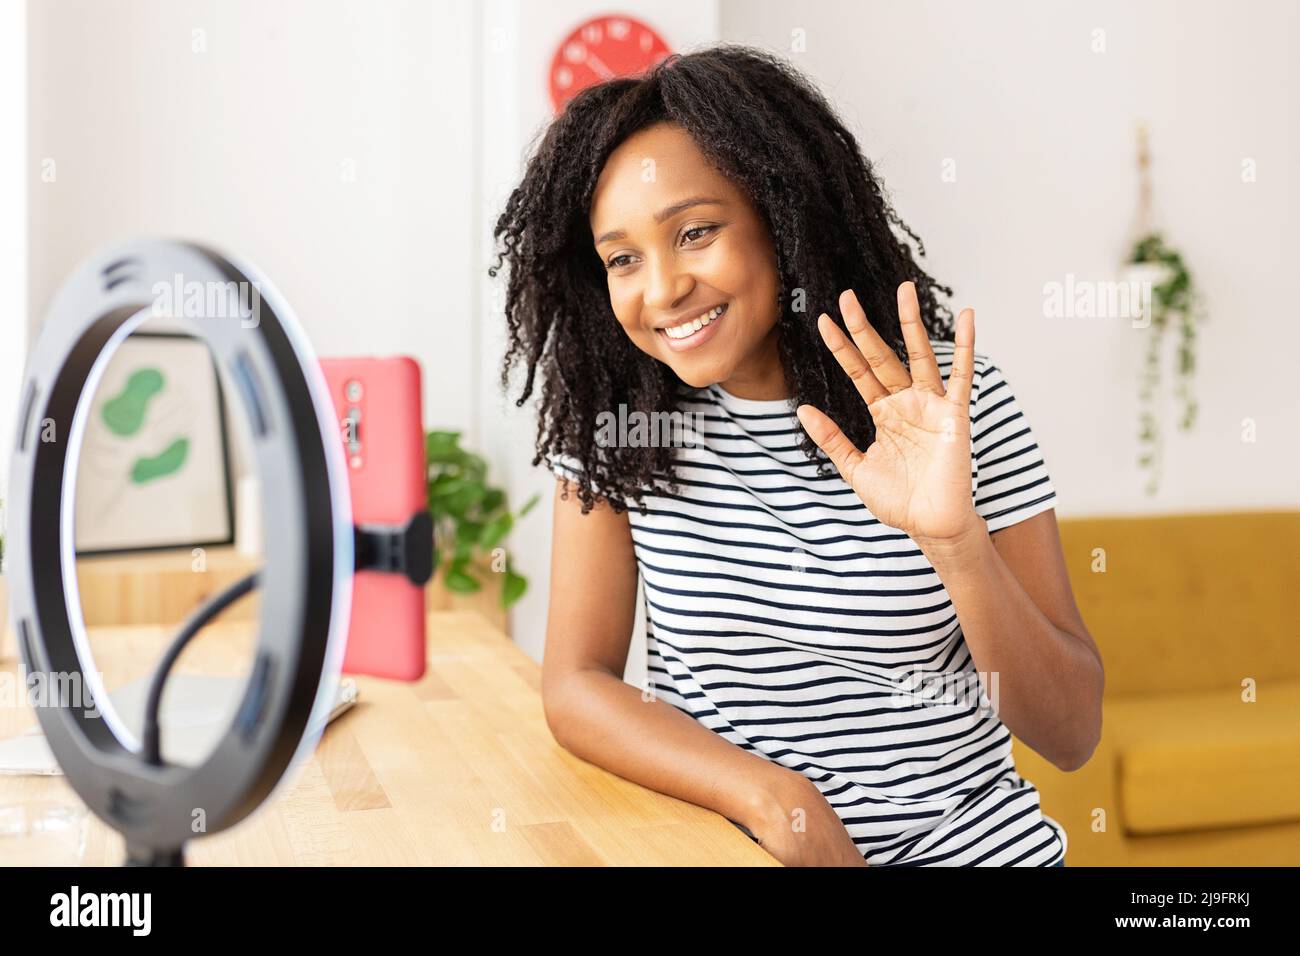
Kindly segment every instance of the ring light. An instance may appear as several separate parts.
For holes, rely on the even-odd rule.
[[[186,841],[234,826],[273,793],[297,758],[311,750],[326,722],[346,638],[355,547],[346,470],[332,407],[317,363],[291,310],[260,273],[199,246],[175,241],[136,241],[107,249],[81,265],[58,292],[28,361],[21,397],[17,444],[10,471],[9,549],[13,623],[29,682],[38,674],[53,688],[75,675],[94,701],[107,697],[91,659],[76,580],[74,529],[77,459],[94,391],[116,347],[157,310],[158,288],[204,290],[197,305],[187,296],[184,311],[245,404],[263,491],[264,562],[258,636],[249,680],[231,724],[204,762],[193,767],[147,763],[137,740],[108,708],[50,700],[36,707],[41,728],[70,785],[96,815],[123,834],[131,863],[180,863]],[[256,291],[251,314],[242,299],[249,288]]]

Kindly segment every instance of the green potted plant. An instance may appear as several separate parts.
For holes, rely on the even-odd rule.
[[[1197,404],[1193,390],[1193,381],[1196,364],[1196,326],[1199,316],[1198,290],[1181,254],[1168,245],[1160,233],[1152,232],[1141,237],[1134,244],[1127,261],[1134,274],[1150,284],[1150,311],[1146,353],[1140,379],[1139,465],[1148,470],[1147,495],[1155,494],[1159,484],[1162,445],[1161,421],[1157,412],[1166,332],[1176,331],[1178,336],[1175,370],[1175,394],[1181,405],[1179,429],[1189,431],[1196,421]]]
[[[1157,408],[1167,332],[1176,328],[1178,335],[1175,392],[1182,406],[1179,422],[1181,430],[1189,431],[1195,423],[1197,406],[1193,390],[1193,378],[1196,366],[1196,324],[1200,316],[1200,296],[1182,254],[1167,242],[1154,225],[1152,160],[1146,123],[1137,126],[1138,206],[1130,250],[1124,266],[1127,278],[1144,290],[1150,289],[1150,302],[1143,302],[1147,346],[1139,385],[1139,466],[1148,471],[1147,495],[1156,494],[1161,470],[1162,430]]]
[[[483,570],[502,574],[500,602],[502,608],[507,609],[522,597],[527,587],[527,580],[516,569],[503,543],[517,521],[530,511],[539,499],[536,494],[517,512],[511,512],[504,491],[489,484],[487,477],[487,461],[480,456],[461,447],[459,431],[435,430],[426,434],[426,453],[428,468],[428,507],[434,523],[442,582],[449,591],[461,594],[477,592],[484,586],[479,576]]]

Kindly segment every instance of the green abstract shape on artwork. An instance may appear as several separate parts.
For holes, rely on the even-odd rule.
[[[119,436],[129,436],[135,434],[144,423],[146,410],[149,400],[162,389],[164,382],[163,374],[157,368],[146,367],[137,370],[130,375],[124,388],[119,394],[104,403],[101,410],[102,419],[110,431]]]
[[[132,468],[131,479],[134,484],[144,484],[150,481],[173,474],[181,469],[188,455],[188,439],[178,438],[162,452],[155,456],[137,459]]]

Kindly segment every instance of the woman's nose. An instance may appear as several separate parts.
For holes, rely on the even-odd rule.
[[[669,311],[675,309],[693,290],[694,280],[688,271],[680,269],[672,257],[659,256],[648,261],[648,283],[644,293],[644,306],[657,311]]]

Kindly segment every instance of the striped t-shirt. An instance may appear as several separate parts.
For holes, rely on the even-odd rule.
[[[835,810],[869,865],[1051,866],[1064,859],[1067,839],[1063,828],[1040,811],[1038,791],[1014,769],[1011,734],[991,710],[996,684],[981,683],[945,586],[909,536],[878,521],[835,471],[824,477],[799,448],[800,426],[789,401],[743,400],[714,385],[700,389],[682,387],[680,409],[703,423],[702,441],[676,453],[677,495],[658,487],[644,496],[646,515],[630,503],[629,521],[646,603],[648,672],[655,694],[735,744],[809,777]],[[1001,370],[978,351],[971,399],[972,492],[976,509],[991,533],[1053,507],[1056,497],[1042,454]],[[931,342],[945,383],[952,363],[952,343]],[[552,457],[551,470],[574,481],[583,478],[572,459]]]

